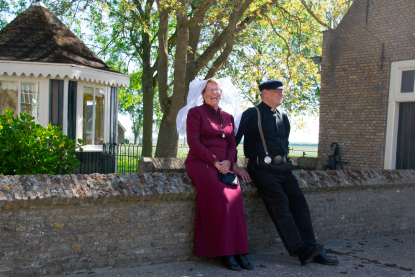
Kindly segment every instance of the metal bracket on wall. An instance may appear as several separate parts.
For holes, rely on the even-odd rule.
[[[381,68],[380,68],[382,71],[383,67],[383,62],[385,57],[384,52],[384,43],[382,43],[382,47],[381,62]]]

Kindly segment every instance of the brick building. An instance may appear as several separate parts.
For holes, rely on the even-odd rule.
[[[415,1],[407,0],[355,0],[347,13],[336,29],[325,31],[323,37],[323,49],[321,67],[321,86],[319,148],[318,156],[321,164],[326,164],[331,151],[330,143],[339,142],[343,161],[348,162],[345,169],[394,169],[415,168],[415,91],[414,86],[415,64]]]

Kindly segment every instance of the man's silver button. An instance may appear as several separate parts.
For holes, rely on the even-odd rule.
[[[269,156],[267,156],[264,158],[264,162],[268,164],[270,164],[272,160],[271,159]]]

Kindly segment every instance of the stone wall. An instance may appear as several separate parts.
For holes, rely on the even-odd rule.
[[[322,165],[326,164],[327,157],[331,152],[330,146],[332,142],[336,142],[340,145],[342,157],[346,169],[382,169],[384,164],[385,138],[386,129],[388,94],[391,62],[396,61],[415,59],[414,26],[415,15],[413,11],[415,7],[415,1],[387,0],[355,0],[347,13],[336,29],[324,32],[321,69],[320,123],[318,156]]]
[[[105,267],[123,267],[185,260],[192,257],[196,191],[185,173],[144,173],[146,174],[72,175],[59,176],[47,175],[21,176],[0,176],[0,276],[30,276]],[[377,234],[414,232],[415,228],[415,170],[397,171],[374,170],[370,171],[347,171],[295,171],[296,175],[308,201],[318,241],[354,236],[368,236]],[[241,183],[251,253],[282,244],[260,199],[253,184]]]

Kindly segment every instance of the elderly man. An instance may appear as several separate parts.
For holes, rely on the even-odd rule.
[[[275,80],[269,80],[259,85],[262,102],[257,106],[246,110],[243,114],[236,138],[237,146],[244,135],[244,154],[249,159],[247,167],[248,172],[236,165],[234,167],[236,174],[240,175],[244,181],[248,181],[252,178],[274,224],[287,250],[291,256],[297,256],[303,266],[311,261],[328,265],[337,265],[338,261],[327,258],[324,253],[322,244],[317,244],[313,229],[309,210],[306,200],[292,171],[293,167],[292,163],[287,159],[290,129],[290,124],[286,115],[277,110],[283,100],[283,82]]]

